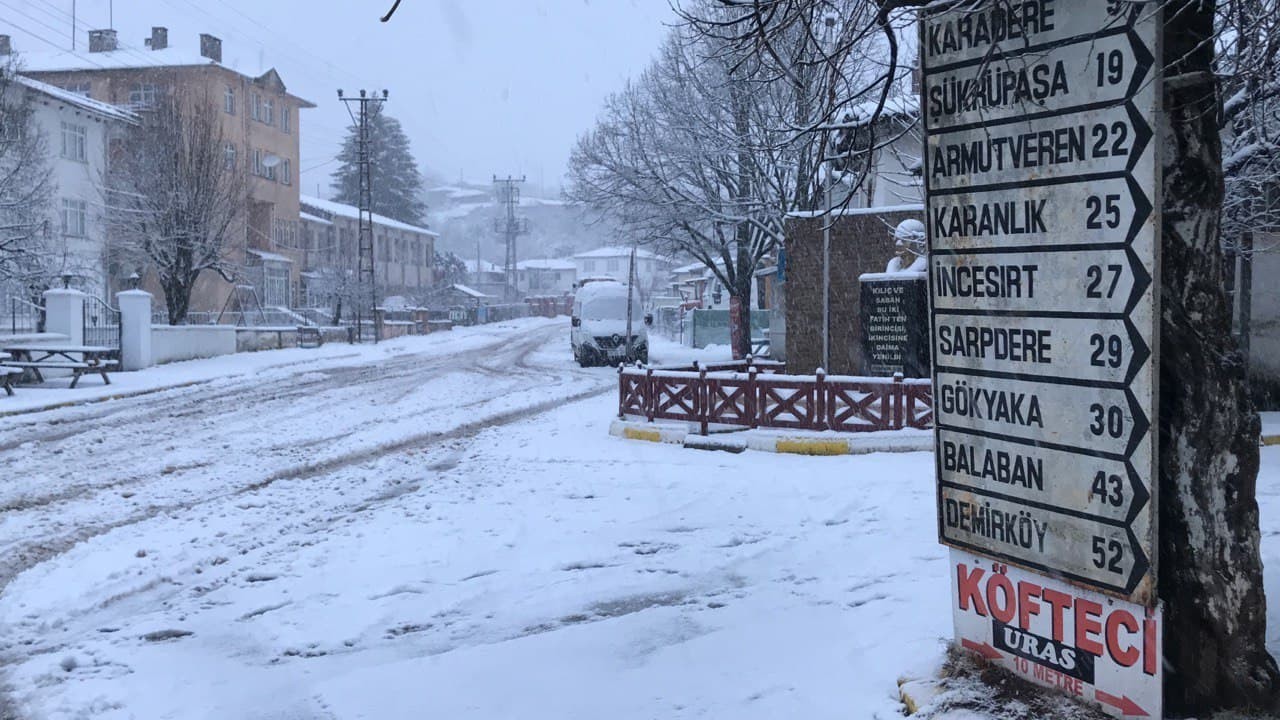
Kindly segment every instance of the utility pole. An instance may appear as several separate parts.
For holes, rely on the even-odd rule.
[[[371,93],[361,89],[358,97],[344,97],[344,92],[339,88],[338,97],[346,106],[354,124],[358,126],[358,175],[359,179],[358,202],[359,208],[357,289],[363,283],[367,282],[370,304],[369,312],[373,326],[373,343],[378,343],[381,328],[377,312],[377,298],[373,226],[371,169],[372,165],[369,113],[370,105],[380,106],[387,100],[388,91],[384,89],[380,95],[375,91]],[[358,302],[356,306],[357,339],[362,341],[363,325]]]
[[[509,175],[505,180],[493,175],[493,182],[498,202],[504,206],[504,214],[494,219],[494,231],[504,237],[506,254],[505,269],[506,286],[504,293],[506,302],[514,302],[516,291],[516,240],[517,236],[528,232],[528,218],[516,217],[516,211],[520,197],[519,185],[525,182],[525,176],[516,179]]]
[[[626,329],[626,341],[625,346],[626,354],[626,358],[631,358],[633,350],[632,334],[634,330],[632,326],[634,285],[636,280],[636,250],[633,246],[630,255],[627,288]]]

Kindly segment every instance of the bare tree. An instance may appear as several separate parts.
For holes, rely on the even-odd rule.
[[[0,279],[9,285],[38,291],[48,287],[51,281],[47,240],[52,209],[51,200],[54,188],[45,139],[33,119],[34,109],[30,93],[17,79],[15,62],[11,59],[0,67]]]
[[[1164,0],[1140,3],[1163,10],[1164,109],[1158,134],[1165,149],[1162,242],[1159,489],[1159,598],[1165,602],[1166,711],[1178,716],[1232,708],[1276,708],[1280,672],[1265,647],[1266,613],[1255,486],[1259,461],[1259,423],[1247,393],[1244,364],[1231,333],[1231,309],[1225,291],[1222,226],[1242,228],[1274,211],[1275,131],[1277,8],[1268,0]],[[796,25],[808,25],[828,0],[716,0],[714,6],[732,19],[702,18],[701,28],[785,70],[786,49]],[[877,97],[872,123],[884,111],[900,76],[901,32],[913,9],[945,4],[934,0],[860,0],[866,20],[849,32],[852,37],[882,36],[888,55],[883,72],[864,81],[849,97]],[[874,138],[848,145],[857,152],[877,145]],[[1225,162],[1222,132],[1229,136]]]
[[[124,149],[114,159],[104,185],[109,226],[122,254],[154,273],[164,293],[170,324],[180,324],[187,315],[192,291],[200,274],[213,271],[229,282],[236,282],[236,265],[227,257],[231,241],[242,231],[248,199],[247,170],[237,159],[234,146],[229,145],[213,100],[207,94],[170,91],[158,98],[154,106],[143,113],[143,122],[130,130]]]
[[[822,197],[819,174],[829,135],[805,131],[814,124],[813,114],[830,90],[816,62],[788,74],[773,73],[765,64],[691,25],[674,29],[651,68],[607,101],[596,129],[580,138],[570,157],[571,197],[611,217],[636,243],[651,244],[674,256],[690,256],[705,265],[728,291],[735,324],[735,356],[750,353],[750,298],[754,273],[783,238],[783,222],[788,212],[817,209]],[[809,55],[818,56],[817,39],[799,38]],[[706,3],[699,7],[713,15],[716,10]]]

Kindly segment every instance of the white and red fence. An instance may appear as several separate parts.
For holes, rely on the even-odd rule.
[[[851,432],[931,428],[934,418],[931,381],[925,379],[828,376],[821,372],[811,376],[786,375],[776,372],[782,365],[757,363],[747,368],[723,370],[723,366],[707,366],[690,369],[621,368],[619,372],[619,417],[643,418],[651,422],[657,420],[680,421],[696,425],[704,436],[712,426]]]

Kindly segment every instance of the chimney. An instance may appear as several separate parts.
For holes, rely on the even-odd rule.
[[[217,63],[222,63],[222,44],[221,39],[203,32],[200,36],[200,55]]]
[[[12,53],[11,36],[6,34],[0,34],[0,56],[7,56]]]
[[[151,36],[145,40],[146,46],[151,50],[162,50],[168,48],[167,33],[167,28],[155,26],[151,28]]]
[[[118,49],[117,32],[113,29],[89,30],[89,52],[93,53],[114,51]]]

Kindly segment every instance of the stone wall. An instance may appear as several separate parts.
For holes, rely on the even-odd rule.
[[[873,209],[848,210],[835,217],[790,217],[786,225],[786,309],[785,354],[789,372],[807,374],[822,366],[823,226],[832,220],[830,250],[830,364],[824,368],[830,374],[862,375],[859,275],[883,272],[894,251],[893,228],[903,220],[911,218],[923,220],[923,210]]]

